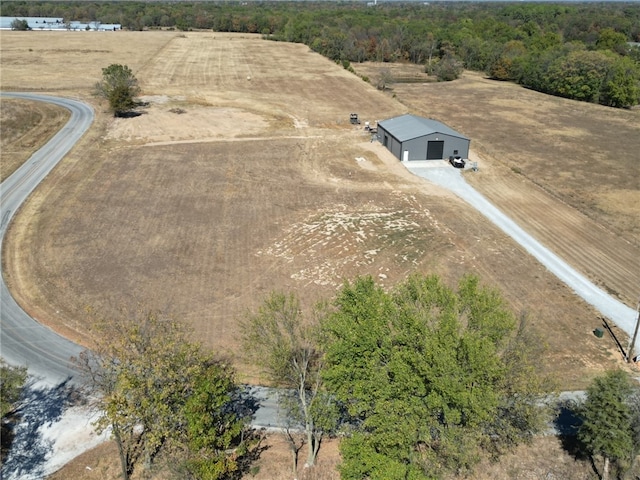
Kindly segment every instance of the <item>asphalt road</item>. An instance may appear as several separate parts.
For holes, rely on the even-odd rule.
[[[416,175],[426,179],[451,191],[478,211],[513,239],[586,302],[594,307],[604,316],[613,322],[632,338],[637,315],[636,311],[611,296],[595,285],[584,276],[526,232],[491,203],[465,181],[459,170],[451,167],[447,164],[441,167],[431,167],[422,162],[404,162],[405,166]],[[640,337],[636,342],[636,347],[640,347]]]
[[[26,365],[32,375],[51,385],[55,385],[75,375],[69,363],[69,358],[81,352],[81,347],[57,334],[31,318],[15,301],[9,292],[3,277],[0,283],[0,353],[8,363],[16,365]],[[54,137],[0,185],[0,256],[4,235],[13,216],[31,193],[84,134],[93,122],[94,116],[92,108],[84,103],[68,99],[25,93],[2,93],[2,97],[45,101],[67,109],[72,113],[69,121]]]

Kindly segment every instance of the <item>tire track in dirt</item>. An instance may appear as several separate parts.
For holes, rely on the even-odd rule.
[[[177,43],[178,37],[173,37],[153,56],[148,60],[142,68],[138,71],[137,76],[141,79],[141,83],[146,87],[159,87],[165,85],[175,79],[175,73],[176,67],[175,62],[169,60],[175,56],[174,53],[179,46]]]

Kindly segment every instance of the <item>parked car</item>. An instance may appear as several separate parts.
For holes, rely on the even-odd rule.
[[[449,159],[450,164],[455,168],[464,168],[466,163],[464,159],[463,159],[459,156],[450,156]]]

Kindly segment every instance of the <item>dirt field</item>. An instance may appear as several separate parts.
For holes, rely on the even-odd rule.
[[[525,128],[514,121],[527,118],[528,105],[547,112],[550,136],[561,121],[566,132],[579,130],[570,121],[602,123],[591,131],[607,130],[610,116],[627,118],[630,130],[640,128],[628,118],[639,112],[618,112],[569,102],[582,115],[565,117],[551,107],[564,103],[511,85],[489,82],[474,74],[451,84],[396,84],[393,92],[406,106],[301,45],[268,42],[256,37],[207,33],[121,32],[83,36],[86,55],[78,55],[77,34],[2,32],[3,89],[15,85],[42,91],[49,83],[57,93],[78,96],[95,103],[98,119],[90,137],[50,176],[13,225],[5,247],[6,275],[18,299],[38,318],[68,334],[83,333],[87,307],[109,314],[125,301],[168,310],[190,323],[204,343],[244,364],[236,343],[236,319],[273,289],[296,290],[307,303],[332,294],[343,280],[370,273],[389,286],[413,271],[438,272],[453,282],[468,271],[479,273],[486,282],[500,287],[518,311],[526,311],[547,337],[552,351],[548,359],[562,377],[565,389],[582,385],[608,360],[619,358],[605,341],[596,341],[590,331],[599,324],[596,313],[479,215],[453,197],[408,174],[386,150],[348,122],[348,112],[357,111],[364,122],[412,111],[439,118],[473,138],[482,170],[468,178],[528,228],[630,304],[639,281],[637,217],[605,223],[606,218],[626,218],[623,211],[588,210],[589,203],[581,200],[574,209],[555,192],[566,183],[554,182],[566,166],[545,156],[543,162],[559,172],[545,177],[536,173],[534,155],[523,149],[521,135],[510,148],[505,123],[515,132]],[[148,107],[135,119],[113,119],[91,95],[92,85],[110,59],[130,64],[140,81]],[[588,189],[573,188],[573,197],[600,191],[635,195],[630,174],[613,177],[620,170],[606,154],[601,160],[611,162],[608,185],[602,176],[591,176],[601,182]],[[39,55],[41,76],[29,78],[21,60],[27,54]],[[516,174],[499,152],[516,150],[521,174]],[[491,129],[478,120],[483,111],[495,111],[497,128]],[[475,122],[462,115],[464,102],[474,105]],[[520,108],[497,110],[493,104],[515,104]],[[577,255],[596,251],[596,259]],[[561,208],[557,219],[547,213]],[[640,139],[627,131],[630,142]],[[473,103],[468,97],[477,85]],[[488,134],[499,131],[496,141]]]
[[[0,183],[8,177],[42,145],[60,129],[69,118],[69,112],[65,109],[52,105],[39,102],[32,102],[9,99],[1,99],[0,104]]]
[[[549,354],[540,360],[540,369],[558,374],[562,389],[580,388],[601,371],[621,362],[611,340],[591,334],[600,323],[596,313],[476,211],[447,193],[409,174],[388,151],[348,121],[350,111],[371,122],[407,112],[437,118],[469,136],[481,170],[466,178],[547,245],[633,307],[640,287],[640,165],[621,160],[620,144],[629,152],[640,151],[640,111],[621,111],[550,98],[509,84],[490,82],[475,74],[449,84],[395,84],[391,93],[383,93],[304,46],[264,41],[257,37],[207,33],[143,32],[94,33],[1,32],[2,90],[31,90],[81,98],[94,104],[98,118],[91,132],[46,180],[15,220],[3,246],[4,274],[18,301],[36,318],[67,335],[84,341],[89,308],[110,316],[123,302],[167,310],[192,325],[197,338],[213,349],[234,359],[245,380],[256,376],[245,362],[237,342],[237,319],[274,289],[296,291],[307,305],[336,291],[343,280],[370,273],[388,287],[412,272],[438,273],[452,283],[466,272],[478,273],[486,283],[500,288],[517,312],[525,312],[549,345]],[[111,63],[128,63],[139,79],[148,106],[138,118],[113,119],[90,93],[103,68]],[[27,66],[38,61],[38,77]]]
[[[566,453],[567,447],[557,437],[539,437],[529,446],[521,446],[513,452],[505,455],[500,462],[486,462],[481,464],[472,478],[476,480],[512,480],[547,479],[595,480],[599,478],[593,471],[589,462]],[[77,480],[112,479],[118,478],[117,463],[113,461],[117,455],[116,443],[108,442],[84,454],[66,468],[49,477],[49,480],[66,480],[70,478]],[[261,457],[254,465],[258,472],[244,476],[248,480],[278,480],[291,479],[291,456],[285,441],[279,435],[272,435],[267,440]],[[299,480],[339,480],[340,477],[336,467],[339,462],[338,440],[330,440],[323,442],[317,464],[313,469],[300,468],[298,474]],[[303,450],[301,459],[305,459]]]

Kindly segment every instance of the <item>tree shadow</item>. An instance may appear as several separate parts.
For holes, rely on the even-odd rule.
[[[553,423],[554,428],[561,443],[562,448],[576,460],[588,460],[591,458],[577,436],[578,430],[582,422],[578,409],[578,404],[572,400],[564,400],[559,403],[557,409],[557,413]]]
[[[264,442],[266,438],[266,433],[264,428],[247,428],[242,434],[242,442],[250,446],[245,455],[237,459],[238,461],[238,470],[230,477],[234,479],[239,479],[248,474],[253,475],[260,469],[254,465],[263,452],[270,448]],[[262,399],[257,396],[255,390],[251,387],[246,385],[237,389],[232,396],[231,401],[228,406],[229,410],[236,414],[238,417],[246,419],[248,423],[255,419],[255,415],[262,403]]]
[[[125,112],[116,112],[115,115],[118,118],[133,118],[146,114],[146,112],[134,111],[129,111]]]
[[[21,400],[22,407],[17,411],[10,429],[12,437],[10,445],[7,445],[7,455],[2,465],[1,478],[5,479],[24,478],[41,478],[44,474],[45,463],[53,452],[53,441],[44,438],[41,428],[50,426],[60,420],[67,408],[77,404],[81,401],[78,389],[71,382],[70,378],[53,387],[39,385],[32,379],[24,388]]]
[[[260,406],[260,399],[258,399],[250,386],[244,386],[239,388],[233,393],[230,404],[228,406],[231,411],[241,418],[248,418],[253,419]]]

